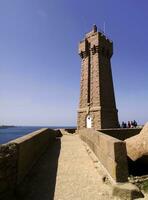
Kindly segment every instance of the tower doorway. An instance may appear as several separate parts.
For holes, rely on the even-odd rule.
[[[86,127],[88,128],[92,128],[92,118],[89,114],[86,119]]]

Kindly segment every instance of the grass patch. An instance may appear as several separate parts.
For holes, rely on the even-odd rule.
[[[140,189],[143,190],[144,190],[144,192],[148,193],[148,180],[146,180],[142,182],[140,186]]]

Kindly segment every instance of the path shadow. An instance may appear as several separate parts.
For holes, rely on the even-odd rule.
[[[146,155],[137,160],[136,161],[132,161],[132,160],[128,158],[128,162],[129,172],[130,175],[137,176],[148,175],[148,155]]]
[[[57,138],[54,144],[50,145],[47,151],[40,159],[32,169],[27,177],[23,182],[19,188],[19,190],[17,192],[17,200],[52,200],[54,199],[54,195],[56,183],[57,170],[58,166],[58,159],[60,154],[61,144],[61,137]]]

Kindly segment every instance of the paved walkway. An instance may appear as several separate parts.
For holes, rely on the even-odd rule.
[[[111,195],[111,190],[109,186],[102,183],[101,177],[98,172],[95,168],[95,165],[86,150],[86,147],[80,139],[78,135],[64,135],[61,139],[57,140],[56,144],[50,149],[48,151],[40,160],[38,164],[33,169],[30,176],[24,183],[24,184],[20,190],[20,195],[19,199],[30,200],[53,200],[51,199],[58,200],[107,200],[112,199]]]

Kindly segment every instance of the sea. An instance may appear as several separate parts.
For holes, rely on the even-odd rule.
[[[34,131],[38,130],[42,128],[49,128],[53,129],[66,128],[73,128],[75,127],[70,127],[64,126],[66,127],[62,127],[58,126],[60,127],[51,126],[47,127],[43,126],[45,127],[37,126],[16,126],[12,127],[4,127],[6,128],[0,127],[0,144],[3,144],[8,142],[12,140],[20,137],[30,133]]]

